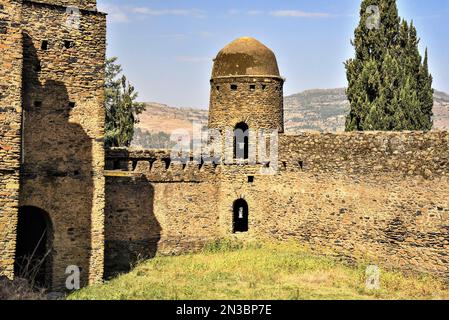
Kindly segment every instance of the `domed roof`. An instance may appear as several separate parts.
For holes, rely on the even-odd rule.
[[[222,49],[214,60],[214,64],[212,74],[212,78],[231,76],[275,76],[280,77],[277,61],[274,53],[270,49],[254,38],[248,37],[243,37],[235,40]]]

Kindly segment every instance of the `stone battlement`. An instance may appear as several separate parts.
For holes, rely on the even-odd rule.
[[[359,132],[334,134],[306,133],[295,136],[279,135],[279,172],[308,172],[326,174],[344,174],[352,176],[367,175],[397,174],[403,176],[420,176],[428,179],[449,177],[449,132]],[[117,170],[145,174],[153,180],[161,180],[186,179],[186,181],[200,181],[213,175],[225,172],[222,167],[230,167],[222,164],[198,163],[193,158],[185,164],[173,163],[170,158],[170,150],[151,150],[113,149],[107,151],[106,160],[106,170],[112,171]],[[264,166],[259,164],[255,166],[247,166],[252,169]]]
[[[274,53],[258,41],[247,37],[238,39],[221,50],[214,62],[211,82],[209,127],[217,133],[271,131],[270,141],[279,134],[278,156],[251,163],[248,159],[255,149],[260,159],[265,152],[251,136],[238,134],[232,141],[211,136],[209,150],[214,152],[221,142],[228,141],[221,153],[234,161],[227,162],[195,161],[192,155],[186,163],[173,161],[170,150],[104,149],[104,66],[106,46],[106,16],[96,10],[96,1],[54,0],[0,0],[0,274],[12,278],[21,272],[20,262],[34,251],[45,261],[39,268],[42,283],[56,289],[63,289],[66,282],[66,267],[75,265],[80,268],[81,286],[96,283],[117,273],[126,272],[135,261],[161,254],[176,254],[199,248],[208,241],[226,238],[245,240],[291,240],[353,259],[361,256],[369,262],[407,271],[432,273],[449,279],[449,132],[360,133],[284,135],[283,84]],[[80,7],[80,13],[72,24],[66,6]],[[267,167],[277,170],[267,175]]]

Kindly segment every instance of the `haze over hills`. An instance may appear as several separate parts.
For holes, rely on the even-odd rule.
[[[309,90],[285,97],[284,102],[286,133],[294,135],[303,132],[344,132],[345,120],[346,116],[349,111],[349,103],[346,97],[344,87],[335,89],[319,89]],[[191,133],[193,121],[207,126],[208,110],[189,108],[191,109],[176,108],[156,103],[146,103],[147,109],[140,117],[140,122],[137,126],[136,135],[132,145],[137,147],[152,148],[161,148],[169,146],[169,136],[175,129],[184,129]],[[434,99],[434,130],[449,130],[449,94],[435,90]]]

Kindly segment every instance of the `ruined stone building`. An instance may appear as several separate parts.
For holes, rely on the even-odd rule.
[[[266,161],[247,161],[250,150],[259,150],[249,137],[224,148],[223,153],[236,161],[216,163],[191,159],[185,163],[174,161],[169,150],[153,150],[103,149],[104,103],[105,16],[95,10],[95,1],[28,1],[0,0],[0,274],[12,277],[21,273],[20,261],[37,246],[37,255],[46,259],[40,271],[46,284],[55,288],[64,288],[67,266],[80,266],[82,284],[94,283],[128,269],[138,258],[150,258],[157,254],[176,254],[199,248],[207,242],[224,238],[234,238],[244,241],[281,240],[298,242],[318,251],[349,258],[361,258],[390,267],[449,277],[449,134],[445,132],[362,133],[285,135],[283,116],[283,82],[274,53],[254,38],[239,38],[218,53],[212,70],[209,127],[220,132],[237,129],[255,134],[264,128],[278,132],[278,172],[265,175]],[[79,28],[66,27],[67,5],[79,6]]]
[[[103,146],[104,126],[104,67],[106,43],[106,22],[105,15],[96,11],[96,0],[42,0],[36,1],[0,0],[0,273],[12,277],[16,258],[32,253],[32,243],[39,242],[43,230],[47,230],[36,255],[48,255],[44,274],[47,282],[63,286],[66,277],[65,270],[68,265],[80,266],[84,283],[102,280],[104,253],[104,150]]]

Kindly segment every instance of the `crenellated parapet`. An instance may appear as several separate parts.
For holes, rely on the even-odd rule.
[[[120,148],[107,150],[106,159],[106,170],[105,175],[111,177],[143,175],[150,181],[155,182],[201,182],[213,179],[220,171],[219,165],[202,161],[197,161],[191,156],[188,161],[183,163],[172,160],[170,150],[131,150]]]
[[[171,150],[148,150],[112,149],[107,151],[106,162],[106,169],[109,173],[115,171],[127,172],[131,174],[144,174],[152,181],[177,181],[181,182],[195,181],[199,182],[211,179],[216,179],[218,175],[233,175],[237,174],[256,175],[270,167],[275,168],[275,174],[302,173],[312,173],[327,176],[343,174],[354,177],[390,174],[402,176],[419,176],[429,179],[449,176],[449,132],[444,132],[362,132],[358,133],[324,134],[307,133],[295,136],[279,135],[279,146],[276,165],[269,162],[251,164],[247,161],[240,164],[221,161],[216,164],[195,160],[192,156],[184,164],[171,159]]]

